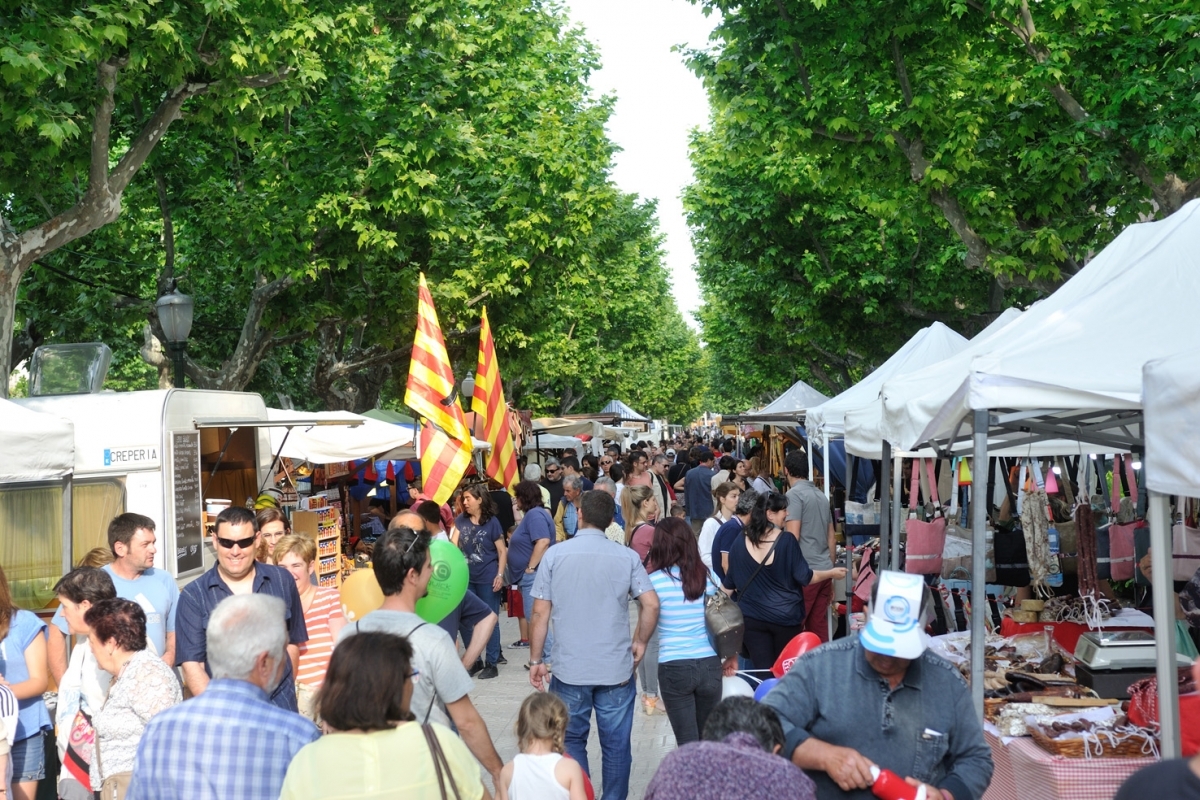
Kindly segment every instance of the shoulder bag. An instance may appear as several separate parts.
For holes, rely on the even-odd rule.
[[[442,800],[450,800],[450,795],[447,791],[446,783],[448,783],[455,800],[461,800],[461,796],[448,761],[435,732],[429,724],[422,724],[422,728],[435,768],[440,793]]]
[[[708,596],[705,602],[705,621],[710,638],[719,658],[724,661],[736,655],[741,651],[745,632],[744,615],[736,602],[732,599],[717,584],[717,592]],[[785,531],[780,531],[769,551],[745,585],[738,591],[743,592],[751,585],[773,553],[779,541],[779,536],[788,535]],[[708,578],[715,585],[710,571]]]
[[[856,490],[858,467],[857,459],[855,458],[848,481],[847,497],[844,508],[845,514],[845,534],[854,546],[860,546],[871,539],[880,537],[880,510],[878,501],[875,499],[877,483],[873,483],[864,502],[860,503],[853,500]]]
[[[1130,515],[1128,507],[1122,508],[1121,488],[1124,484],[1134,510],[1138,501],[1138,487],[1134,478],[1131,457],[1118,455],[1114,457],[1113,468],[1112,505],[1114,520],[1109,524],[1110,567],[1112,579],[1118,581],[1130,580],[1134,577],[1135,529],[1143,527],[1145,523],[1135,519],[1124,522],[1119,521]]]
[[[996,583],[1003,586],[1026,587],[1031,583],[1026,542],[1019,518],[1016,514],[1017,505],[1016,497],[1006,465],[1002,462],[999,467],[1009,505],[1014,515],[1008,520],[998,522],[994,542]]]
[[[931,461],[919,459],[913,465],[911,472],[909,507],[910,515],[906,527],[907,538],[905,556],[905,571],[914,574],[941,574],[946,535],[946,519],[942,513],[939,505],[936,479]],[[926,469],[930,485],[930,499],[934,507],[934,518],[927,522],[917,518],[917,502],[919,491],[919,475],[922,465]]]

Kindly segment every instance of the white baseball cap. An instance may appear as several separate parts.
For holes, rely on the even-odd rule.
[[[929,639],[925,632],[922,611],[925,588],[923,576],[892,571],[880,571],[875,596],[866,625],[859,638],[864,648],[877,654],[906,659],[916,659],[928,648]]]

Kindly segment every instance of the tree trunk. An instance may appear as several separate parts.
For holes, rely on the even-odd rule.
[[[16,269],[11,269],[7,263],[0,261],[0,367],[3,371],[0,375],[0,397],[7,398],[9,394],[9,381],[12,369],[13,339],[10,333],[14,330],[17,292],[20,276]],[[0,253],[0,260],[5,256]]]

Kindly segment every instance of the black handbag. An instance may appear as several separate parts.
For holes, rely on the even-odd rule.
[[[1006,523],[998,523],[995,534],[994,547],[996,574],[996,583],[1003,586],[1026,587],[1030,585],[1031,581],[1025,537],[1019,520],[1015,518]],[[1008,476],[1008,472],[1002,465],[1001,472],[1011,508],[1014,512],[1017,506],[1015,494]]]

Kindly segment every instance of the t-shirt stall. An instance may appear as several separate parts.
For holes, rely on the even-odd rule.
[[[1191,659],[1177,659],[1172,576],[1173,566],[1169,495],[1200,496],[1200,384],[1200,357],[1189,356],[1147,365],[1143,404],[1143,367],[1147,360],[1175,355],[1190,339],[1191,302],[1200,288],[1200,202],[1193,201],[1165,220],[1131,226],[1057,291],[1010,323],[946,361],[883,384],[878,430],[883,458],[890,447],[912,452],[923,447],[944,458],[970,455],[973,472],[970,536],[971,598],[986,598],[988,508],[984,465],[999,452],[1020,454],[1024,465],[1018,482],[1034,584],[1045,588],[1058,557],[1045,546],[1046,498],[1042,485],[1058,461],[1043,461],[1044,456],[1075,456],[1083,466],[1077,474],[1081,498],[1075,512],[1084,582],[1096,584],[1100,561],[1119,579],[1141,573],[1135,565],[1135,503],[1112,508],[1108,554],[1097,552],[1086,521],[1093,516],[1089,473],[1102,475],[1094,512],[1105,513],[1107,488],[1103,483],[1106,454],[1134,454],[1114,463],[1112,482],[1118,500],[1124,483],[1135,493],[1139,480],[1151,489],[1147,512],[1153,581],[1153,637],[1093,629],[1067,650],[1060,626],[1023,636],[1000,637],[985,631],[986,601],[974,604],[968,632],[940,642],[942,653],[963,665],[979,713],[984,713],[987,682],[999,675],[1007,695],[986,701],[997,771],[986,797],[1111,797],[1128,774],[1160,757],[1177,757],[1182,752],[1176,670]],[[1144,684],[1120,691],[1121,667],[1153,663],[1158,702]],[[846,414],[848,450],[862,454],[854,426],[872,423],[871,412]],[[1105,335],[1117,317],[1140,320],[1115,337]],[[1092,629],[1105,614],[1092,602],[1085,603]],[[1133,691],[1132,703],[1117,710],[1112,698]],[[1085,358],[1101,340],[1108,343],[1102,358]],[[1124,467],[1140,455],[1145,462],[1137,475]],[[1031,615],[1043,602],[1035,597],[1021,605]],[[1096,692],[1081,691],[1075,680],[1090,681]],[[1156,715],[1160,723],[1138,726]],[[1037,481],[1026,491],[1028,473]],[[1070,486],[1070,474],[1057,478]]]

